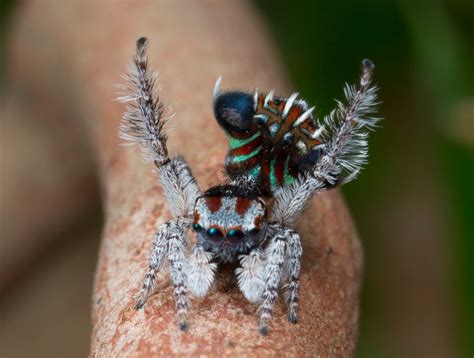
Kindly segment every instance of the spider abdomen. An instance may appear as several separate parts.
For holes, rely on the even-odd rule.
[[[312,116],[313,109],[308,109],[308,105],[295,94],[288,98],[274,97],[272,91],[267,95],[256,92],[253,96],[244,92],[225,92],[217,95],[214,101],[214,110],[217,121],[225,131],[228,137],[229,149],[225,162],[226,171],[232,179],[245,175],[251,175],[258,183],[263,193],[269,195],[279,188],[293,183],[297,176],[313,166],[319,158],[324,144],[320,138],[322,130]]]

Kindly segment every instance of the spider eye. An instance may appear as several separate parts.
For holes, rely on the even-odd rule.
[[[231,239],[238,240],[242,239],[244,237],[244,233],[240,230],[236,229],[232,229],[228,232],[227,237]]]
[[[210,227],[206,232],[207,235],[210,239],[215,240],[221,240],[223,237],[223,233],[218,229],[214,227]]]
[[[192,226],[194,231],[199,232],[202,230],[202,226],[196,223],[195,222]]]
[[[252,229],[249,232],[250,235],[256,235],[260,233],[260,229],[256,227]]]

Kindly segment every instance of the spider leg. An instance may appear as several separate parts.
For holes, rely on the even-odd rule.
[[[293,230],[289,229],[287,232],[287,249],[288,267],[287,265],[289,283],[286,286],[286,296],[288,307],[288,321],[292,323],[297,323],[298,317],[299,286],[299,278],[301,266],[301,259],[303,251],[299,234]]]
[[[200,195],[199,187],[190,169],[182,157],[170,158],[168,154],[166,130],[165,126],[169,118],[164,118],[164,106],[155,88],[158,72],[149,70],[146,54],[147,38],[141,38],[137,41],[136,54],[128,69],[127,73],[124,77],[129,84],[121,87],[126,91],[118,100],[127,103],[127,110],[123,115],[119,133],[122,138],[140,146],[145,161],[154,163],[164,191],[171,213],[177,219],[176,223],[171,221],[161,226],[157,233],[148,271],[137,304],[137,308],[143,307],[153,288],[156,274],[161,265],[166,254],[170,265],[170,274],[174,289],[174,295],[179,325],[183,331],[187,328],[186,317],[190,306],[186,291],[187,278],[187,260],[185,256],[186,235],[196,198]]]
[[[186,162],[180,155],[169,160],[169,162],[161,166],[157,166],[156,170],[159,175],[160,179],[167,202],[171,212],[175,218],[181,218],[186,219],[192,217],[196,199],[201,193],[196,180],[190,168]]]
[[[118,100],[127,104],[127,110],[123,115],[119,133],[120,137],[128,141],[132,144],[138,144],[141,149],[145,161],[154,163],[164,191],[171,212],[175,218],[188,217],[192,215],[194,203],[200,192],[198,185],[189,167],[182,157],[170,158],[168,154],[166,128],[169,118],[165,118],[164,106],[156,89],[157,72],[149,69],[146,54],[147,38],[140,38],[137,42],[136,54],[128,69],[127,73],[124,77],[129,83],[121,88],[126,92]]]
[[[150,256],[148,269],[145,275],[144,281],[135,306],[137,310],[142,308],[152,293],[155,286],[156,273],[159,271],[163,264],[164,258],[167,252],[167,242],[169,234],[169,228],[172,223],[168,222],[161,225],[154,235],[154,239],[152,252]]]
[[[259,331],[261,335],[266,335],[268,330],[267,328],[267,324],[271,318],[271,314],[278,295],[277,292],[282,277],[283,267],[285,260],[286,238],[283,233],[279,231],[271,240],[266,250],[267,263],[265,269],[265,288],[263,294],[263,301],[260,306],[260,316]]]
[[[171,279],[174,289],[174,296],[178,323],[181,330],[186,331],[188,326],[186,320],[190,304],[187,293],[186,285],[187,279],[186,274],[187,268],[186,270],[187,261],[185,255],[186,238],[183,225],[180,225],[176,223],[171,223],[170,234],[168,240],[168,257]]]
[[[217,268],[217,264],[210,261],[213,259],[213,254],[205,251],[201,245],[196,245],[193,250],[193,252],[188,261],[187,287],[195,297],[202,297],[206,294],[214,280],[215,272]]]
[[[255,248],[247,255],[241,255],[239,258],[241,267],[237,268],[236,271],[239,287],[244,296],[252,303],[260,302],[265,288],[264,273],[265,264],[264,253],[260,248]]]
[[[171,279],[174,289],[174,296],[176,307],[176,311],[179,325],[182,330],[187,330],[186,317],[190,306],[186,290],[186,268],[185,245],[185,236],[186,224],[169,221],[160,226],[155,235],[152,253],[150,258],[148,271],[146,273],[143,285],[137,300],[136,309],[142,308],[151,294],[155,285],[156,274],[163,264],[166,255],[169,262]]]
[[[376,125],[379,119],[370,116],[375,111],[377,87],[371,86],[371,79],[374,66],[369,60],[363,60],[362,71],[358,87],[346,85],[344,91],[347,104],[337,101],[338,107],[324,118],[324,133],[322,137],[323,145],[321,155],[311,170],[298,178],[294,183],[283,188],[275,196],[275,201],[272,214],[272,220],[286,226],[293,227],[314,194],[325,190],[328,185],[337,185],[346,183],[354,179],[367,161],[368,151],[368,131]]]

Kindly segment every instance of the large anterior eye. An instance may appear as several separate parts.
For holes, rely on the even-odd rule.
[[[222,232],[222,231],[217,228],[213,227],[210,227],[206,232],[207,235],[209,239],[216,241],[222,240],[224,236]]]
[[[238,240],[242,239],[245,235],[244,234],[241,230],[237,229],[232,229],[228,232],[227,237],[231,239]]]

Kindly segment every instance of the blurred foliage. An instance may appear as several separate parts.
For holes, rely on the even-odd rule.
[[[437,0],[407,1],[386,0],[332,1],[310,0],[293,2],[257,0],[256,4],[270,27],[295,87],[312,105],[316,105],[320,116],[326,114],[334,105],[332,98],[342,98],[342,84],[347,80],[353,81],[361,60],[367,56],[376,63],[376,83],[380,85],[381,115],[386,119],[370,140],[370,163],[359,180],[343,188],[359,229],[366,254],[366,272],[363,290],[359,357],[371,357],[397,355],[397,332],[390,331],[390,325],[378,316],[385,308],[380,301],[384,272],[385,259],[381,254],[387,230],[376,219],[384,214],[376,212],[378,207],[386,208],[390,202],[412,194],[406,191],[413,181],[428,180],[441,204],[432,220],[445,222],[446,226],[441,238],[450,266],[447,281],[455,291],[452,303],[455,323],[461,326],[455,332],[454,349],[463,356],[471,356],[474,352],[474,193],[474,163],[473,159],[474,137],[474,81],[472,76],[474,68],[474,2],[470,0],[441,1]],[[417,174],[425,169],[433,171],[418,178]],[[424,200],[416,197],[416,193],[405,200]],[[414,243],[414,250],[426,249]]]
[[[5,74],[5,61],[6,57],[5,52],[5,46],[4,46],[7,34],[8,22],[10,13],[13,6],[13,0],[1,0],[0,3],[0,90],[2,89],[2,85]]]

